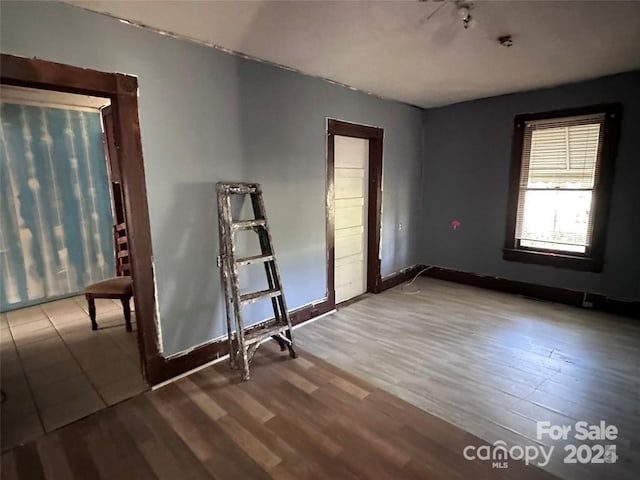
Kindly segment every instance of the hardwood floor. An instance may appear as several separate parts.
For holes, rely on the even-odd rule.
[[[351,304],[332,315],[296,330],[296,339],[302,348],[402,399],[490,443],[502,440],[511,445],[534,445],[539,443],[556,448],[547,470],[565,479],[635,479],[640,465],[640,323],[636,320],[420,277],[415,284],[422,292],[412,295],[405,293],[398,287]],[[571,432],[566,441],[537,440],[536,421],[549,421],[553,424],[574,426],[580,419],[595,424],[603,420],[618,427],[620,436],[614,441],[585,443],[615,444],[619,458],[615,464],[563,464],[564,448],[569,443],[580,445]]]
[[[124,479],[135,478],[182,479],[361,479],[551,479],[555,477],[533,466],[511,461],[507,470],[492,469],[490,462],[462,460],[461,451],[467,445],[482,445],[477,438],[303,351],[298,359],[292,360],[278,351],[272,341],[259,349],[252,369],[252,381],[239,383],[237,373],[231,374],[225,364],[207,368],[167,386],[109,408],[2,455],[2,479]]]
[[[350,304],[332,315],[296,330],[301,356],[294,361],[279,353],[273,341],[262,346],[255,359],[250,382],[239,383],[238,374],[229,372],[226,363],[200,371],[160,389],[124,402],[2,454],[2,479],[167,478],[276,479],[411,479],[636,479],[640,454],[640,324],[636,321],[420,277],[416,284],[423,291],[411,296],[398,288]],[[615,464],[563,464],[566,443],[582,444],[576,440],[558,441],[536,438],[536,420],[571,426],[578,420],[617,425],[620,435],[613,441],[588,443],[616,444],[618,458]],[[462,454],[466,446],[487,446],[501,440],[511,446],[555,447],[550,463],[544,469],[510,460],[506,469],[492,468],[492,461],[466,460]]]

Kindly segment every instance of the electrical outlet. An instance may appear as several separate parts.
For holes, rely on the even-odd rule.
[[[219,254],[219,256],[217,256],[217,266],[218,268],[222,267],[222,258]]]
[[[403,231],[403,227],[404,228],[402,223],[399,223],[398,226],[398,231]]]

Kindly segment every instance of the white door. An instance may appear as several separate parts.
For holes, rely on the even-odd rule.
[[[335,135],[334,140],[335,231],[335,288],[336,304],[345,301],[366,292],[367,220],[368,172],[369,140]]]

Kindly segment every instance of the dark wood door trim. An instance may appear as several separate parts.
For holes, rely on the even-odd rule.
[[[0,79],[2,84],[105,97],[111,100],[122,185],[122,191],[127,219],[127,228],[132,255],[131,267],[135,288],[134,296],[139,347],[144,374],[150,384],[156,383],[162,376],[162,368],[165,361],[161,356],[158,341],[151,238],[138,112],[137,92],[138,84],[135,77],[122,74],[101,72],[47,61],[1,54]]]
[[[367,139],[369,143],[369,168],[367,216],[368,221],[367,236],[367,292],[378,293],[382,290],[381,265],[379,256],[380,248],[382,193],[382,176],[383,142],[384,133],[383,129],[328,118],[327,133],[327,234],[326,238],[327,246],[327,296],[332,305],[335,306],[335,247],[334,243],[335,227],[334,145],[334,139],[335,135]]]
[[[335,308],[335,237],[334,233],[335,229],[335,182],[334,178],[335,174],[334,167],[335,162],[334,149],[334,134],[328,131],[327,136],[327,180],[326,187],[327,191],[326,202],[326,247],[327,269],[326,277],[327,279],[327,288],[326,297],[329,305]]]

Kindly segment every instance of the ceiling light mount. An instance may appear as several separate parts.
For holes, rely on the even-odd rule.
[[[473,7],[472,3],[461,2],[456,3],[457,7],[457,13],[458,17],[462,20],[464,29],[475,26],[475,21],[471,14],[471,10]]]

